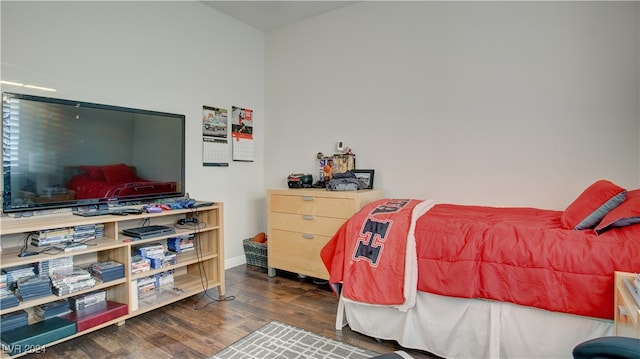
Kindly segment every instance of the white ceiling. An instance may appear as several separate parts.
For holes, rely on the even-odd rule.
[[[240,21],[265,32],[279,28],[289,24],[327,12],[359,2],[357,1],[245,1],[241,0],[239,1],[201,1],[205,4]]]

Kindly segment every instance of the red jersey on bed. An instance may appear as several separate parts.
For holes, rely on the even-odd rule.
[[[346,298],[362,302],[384,305],[402,305],[405,300],[404,294],[406,247],[407,234],[411,225],[412,211],[422,201],[405,199],[383,199],[371,203],[364,207],[348,221],[343,224],[337,232],[321,251],[321,257],[330,275],[330,284],[342,283],[342,295]],[[392,246],[389,241],[394,241]]]

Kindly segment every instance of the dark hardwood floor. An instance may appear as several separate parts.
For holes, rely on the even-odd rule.
[[[270,278],[266,275],[266,269],[243,265],[226,270],[226,301],[213,301],[218,298],[218,290],[210,290],[210,297],[200,294],[130,319],[122,326],[110,326],[56,345],[45,348],[43,353],[27,354],[24,358],[123,358],[207,358],[229,345],[272,320],[276,320],[341,341],[382,353],[402,349],[393,341],[378,342],[374,339],[352,331],[347,327],[340,331],[334,329],[337,300],[326,284],[314,284],[311,278],[300,279],[293,274],[278,272],[278,277]],[[437,358],[429,353],[413,350],[403,349],[416,358]]]

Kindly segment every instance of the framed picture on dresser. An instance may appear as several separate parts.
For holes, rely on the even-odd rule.
[[[358,179],[362,181],[365,185],[365,189],[373,189],[374,179],[374,174],[375,170],[371,169],[354,169],[352,171]]]

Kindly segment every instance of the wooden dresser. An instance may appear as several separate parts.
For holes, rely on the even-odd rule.
[[[268,256],[269,276],[275,276],[277,268],[291,272],[320,279],[328,279],[328,273],[325,268],[320,257],[320,250],[346,220],[367,204],[382,197],[382,190],[340,191],[328,191],[324,189],[269,189],[267,198],[268,224]]]

